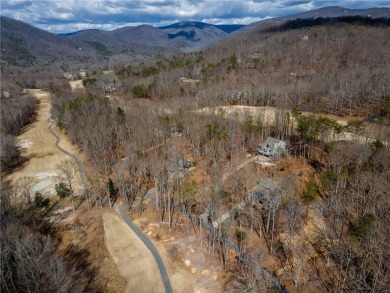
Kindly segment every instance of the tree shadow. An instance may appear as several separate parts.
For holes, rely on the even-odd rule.
[[[24,168],[28,163],[32,157],[30,156],[20,156],[15,160],[4,170],[2,170],[2,172],[4,175],[8,175],[12,173],[16,172]]]
[[[103,285],[100,280],[97,279],[98,272],[98,268],[96,267],[89,261],[90,253],[88,250],[81,248],[76,244],[70,243],[66,248],[63,253],[64,257],[68,264],[74,268],[80,275],[86,278],[86,283],[85,287],[84,292],[95,292],[99,293],[104,291],[103,289]]]

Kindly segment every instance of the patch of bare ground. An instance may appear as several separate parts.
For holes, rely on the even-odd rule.
[[[199,234],[194,234],[194,230],[188,235],[183,221],[178,220],[175,226],[169,231],[166,221],[160,227],[158,219],[158,214],[153,210],[155,206],[155,202],[150,202],[148,207],[141,218],[134,219],[134,222],[152,242],[159,252],[167,269],[174,292],[217,293],[222,291],[222,283],[224,274],[215,254],[209,255],[205,246],[200,244]],[[177,251],[173,254],[173,247]]]
[[[72,90],[75,90],[84,88],[83,81],[84,80],[75,80],[73,81],[69,81],[69,83],[71,87]]]
[[[92,267],[96,268],[96,274],[95,278],[98,282],[103,292],[124,292],[126,285],[126,280],[122,278],[114,260],[110,255],[106,247],[106,241],[102,215],[109,215],[116,217],[115,212],[108,208],[87,209],[83,204],[78,211],[73,212],[63,208],[63,219],[57,219],[57,230],[61,240],[58,248],[66,255],[72,250],[82,251],[85,258],[85,262],[88,262]]]
[[[347,125],[349,121],[356,120],[360,120],[364,121],[364,129],[360,134],[355,134],[345,131],[343,133],[335,135],[331,140],[336,141],[344,140],[351,141],[355,141],[361,143],[372,143],[375,139],[383,140],[387,145],[390,137],[390,127],[385,125],[381,125],[377,123],[372,123],[366,122],[364,116],[354,116],[350,115],[342,116],[338,116],[330,114],[319,113],[314,115],[330,118],[337,121],[340,125],[345,126]],[[230,106],[204,107],[196,111],[196,112],[208,115],[222,115],[229,118],[244,121],[249,115],[256,119],[258,119],[267,125],[273,124],[277,117],[277,112],[283,111],[288,112],[288,109],[283,110],[268,106],[252,106],[232,105]],[[309,112],[303,112],[307,114],[312,114]]]
[[[158,267],[152,254],[144,244],[119,216],[108,213],[104,213],[103,218],[104,230],[107,249],[113,259],[122,278],[126,280],[126,284],[123,292],[164,292],[164,287]]]
[[[221,115],[230,118],[234,118],[238,119],[242,121],[249,115],[256,119],[259,118],[263,121],[271,123],[275,120],[275,116],[276,108],[272,107],[264,106],[259,107],[251,106],[234,105],[230,106],[226,106],[208,107],[197,110],[196,112],[201,113],[208,114]]]

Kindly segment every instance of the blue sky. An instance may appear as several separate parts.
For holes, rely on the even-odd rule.
[[[183,20],[191,20],[202,21],[215,24],[248,24],[262,19],[302,12],[327,6],[340,6],[348,8],[390,7],[390,0],[367,1],[351,0],[315,0],[311,1],[303,0],[197,0],[192,0],[1,0],[1,15],[17,19],[46,30],[57,33],[93,28],[108,30],[130,25],[148,24],[156,26],[160,26]]]

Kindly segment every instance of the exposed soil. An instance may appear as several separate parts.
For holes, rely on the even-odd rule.
[[[250,106],[232,105],[234,106],[228,106],[208,107],[197,110],[197,112],[207,114],[222,115],[229,118],[233,118],[238,119],[242,121],[249,115],[255,119],[259,118],[263,121],[270,123],[274,123],[273,122],[275,118],[275,113],[276,109],[273,107],[268,107],[264,106],[260,107]]]
[[[264,123],[270,125],[274,123],[276,113],[281,110],[274,107],[262,106],[258,107],[254,106],[231,105],[233,106],[227,106],[207,107],[197,110],[197,112],[206,114],[221,115],[233,119],[237,119],[243,122],[250,114],[255,120],[259,119]],[[374,123],[364,122],[364,123],[364,130],[358,134],[353,134],[349,132],[344,132],[338,135],[331,137],[330,140],[335,141],[345,140],[350,141],[355,141],[361,143],[371,143],[376,139],[385,140],[385,145],[390,136],[390,126],[381,126]],[[329,114],[316,114],[316,115],[330,118],[337,121],[341,126],[346,126],[349,121],[354,120],[359,120],[363,121],[366,119],[361,116],[337,116]]]
[[[72,90],[80,89],[84,88],[83,81],[84,80],[75,80],[73,81],[69,81],[69,83],[71,87]]]
[[[109,252],[116,264],[118,270],[121,275],[127,282],[123,292],[164,292],[164,287],[158,267],[151,253],[138,237],[136,235],[119,216],[113,214],[105,213],[103,217],[106,245]]]
[[[208,256],[205,244],[200,245],[199,235],[194,235],[192,230],[191,235],[187,235],[183,226],[182,229],[174,228],[170,232],[165,221],[160,228],[157,214],[153,211],[154,202],[150,202],[147,210],[143,213],[141,218],[136,219],[133,221],[153,243],[159,252],[167,269],[171,283],[174,292],[215,293],[222,292],[221,280],[222,270],[214,254]],[[176,246],[178,250],[177,260],[173,260],[169,255],[167,250],[173,246]],[[183,224],[181,220],[179,226]]]
[[[76,212],[72,212],[68,207],[57,211],[57,215],[62,211],[60,218],[56,217],[56,224],[61,238],[60,249],[65,250],[70,244],[88,252],[86,261],[92,266],[98,269],[96,278],[104,292],[112,293],[123,292],[126,286],[126,281],[121,276],[113,259],[110,255],[106,248],[106,241],[105,232],[103,226],[102,214],[111,214],[112,218],[117,215],[112,209],[104,208],[87,209],[86,205],[82,205]]]

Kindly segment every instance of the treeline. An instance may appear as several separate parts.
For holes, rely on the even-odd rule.
[[[349,24],[347,25],[358,25],[367,26],[382,27],[386,27],[390,26],[390,18],[374,18],[362,16],[343,16],[341,17],[325,17],[309,18],[303,19],[299,18],[294,20],[289,20],[280,25],[271,27],[265,30],[267,32],[278,32],[291,30],[296,29],[300,29],[307,28],[315,26],[320,26],[329,25],[333,26]]]
[[[19,163],[20,151],[17,145],[16,136],[21,132],[23,128],[34,120],[37,103],[36,99],[30,95],[14,95],[8,98],[1,98],[1,168],[1,172],[9,171],[9,169]]]

